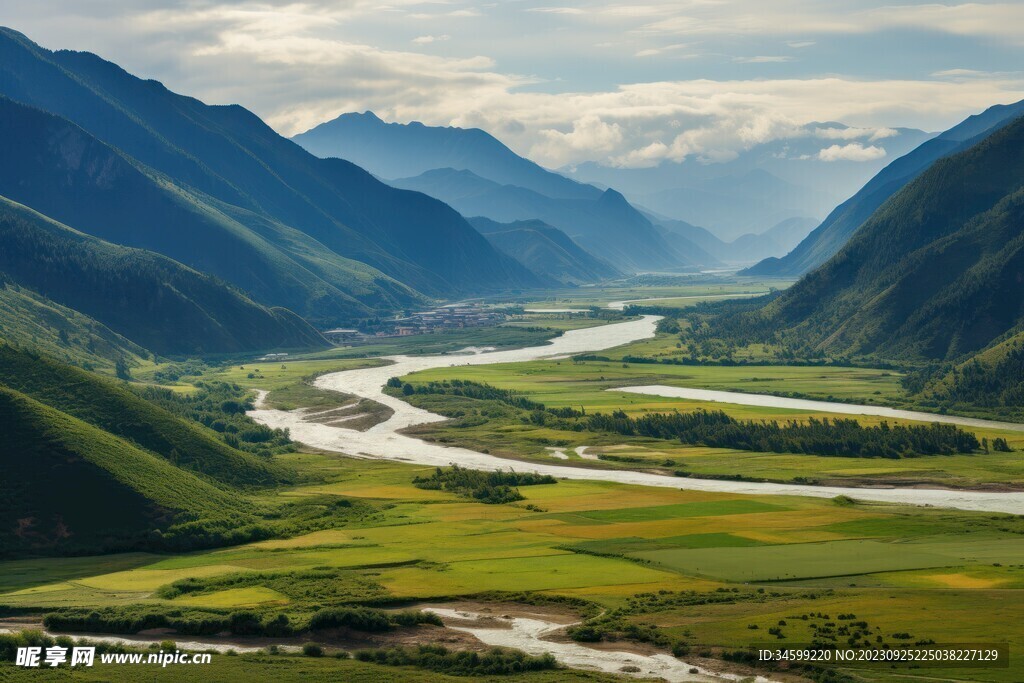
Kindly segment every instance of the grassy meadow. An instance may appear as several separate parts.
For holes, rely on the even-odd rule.
[[[958,487],[993,485],[1024,487],[1024,431],[969,428],[981,438],[1004,438],[1016,452],[997,452],[897,459],[832,457],[758,452],[684,445],[673,441],[588,432],[565,431],[505,418],[427,424],[413,430],[421,437],[519,459],[575,465],[581,467],[641,469],[698,476],[739,476],[754,479],[840,484],[939,485]],[[718,403],[618,392],[614,389],[632,385],[657,384],[717,390],[796,395],[814,399],[887,405],[898,404],[903,394],[899,372],[864,368],[789,366],[676,366],[567,359],[427,370],[405,378],[414,384],[453,379],[471,380],[521,392],[527,397],[552,408],[565,407],[607,413],[620,409],[631,415],[678,410],[684,412],[705,408],[721,410],[738,419],[780,421],[843,416],[823,412]],[[414,395],[408,400],[438,412],[457,400],[450,396]],[[901,421],[873,416],[856,416],[866,426]],[[583,456],[575,451],[580,447],[588,448]],[[562,459],[553,453],[556,449],[569,459]]]

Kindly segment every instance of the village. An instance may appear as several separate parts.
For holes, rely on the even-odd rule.
[[[406,316],[383,321],[378,329],[371,333],[352,328],[340,328],[323,331],[324,336],[336,343],[346,343],[371,338],[412,336],[418,334],[427,334],[445,330],[495,325],[505,320],[507,316],[505,312],[474,303],[461,303],[448,305],[425,311],[416,312]]]

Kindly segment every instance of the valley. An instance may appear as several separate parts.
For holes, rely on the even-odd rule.
[[[762,16],[720,3],[598,8],[440,2],[238,5],[154,2],[137,9],[116,1],[28,19],[41,41],[0,25],[0,681],[360,682],[1015,683],[1024,679],[1024,105],[1003,25],[979,5],[970,21],[921,22],[887,8],[772,21],[793,35],[761,33]],[[887,67],[847,77],[832,60],[865,34]],[[983,57],[952,52],[982,26],[992,40]],[[124,62],[77,50],[97,44]],[[954,662],[947,654],[966,650],[986,657]],[[96,662],[78,660],[75,648],[95,648]],[[511,50],[492,26],[517,35]],[[924,38],[947,31],[939,50]]]
[[[773,631],[755,641],[828,642],[827,620],[866,621],[864,642],[900,642],[893,634],[945,643],[968,627],[978,641],[996,638],[983,621],[963,622],[961,604],[985,605],[989,614],[1014,612],[1024,559],[1017,493],[998,493],[999,486],[1018,487],[1024,468],[1017,453],[923,456],[915,458],[843,458],[694,447],[654,439],[574,432],[509,419],[494,401],[380,391],[392,376],[414,385],[457,379],[510,390],[555,409],[574,406],[588,413],[621,409],[630,414],[702,408],[700,400],[624,392],[632,385],[661,384],[730,391],[755,389],[766,399],[780,391],[844,402],[903,400],[899,373],[868,368],[785,366],[654,366],[618,360],[664,338],[655,316],[590,321],[576,313],[525,313],[551,342],[535,346],[525,337],[506,350],[378,357],[392,350],[449,347],[414,338],[367,345],[365,358],[314,357],[207,367],[175,380],[176,392],[202,381],[228,381],[262,393],[250,416],[272,428],[287,427],[300,450],[274,457],[301,482],[247,494],[260,509],[350,500],[355,510],[312,530],[216,550],[163,555],[151,553],[0,561],[0,600],[9,623],[24,628],[48,614],[48,631],[78,637],[109,632],[110,626],[68,628],[85,609],[119,619],[171,613],[180,622],[173,640],[235,653],[209,668],[227,681],[261,666],[285,676],[379,676],[383,665],[391,681],[416,671],[377,662],[372,652],[416,647],[426,639],[456,650],[515,645],[531,655],[549,651],[566,664],[616,677],[634,670],[672,681],[744,680],[748,674],[789,681],[814,671],[751,668],[741,653],[755,631]],[[518,485],[512,501],[490,505],[460,493],[416,484],[436,468],[453,464],[483,470],[513,470],[553,475],[552,483]],[[388,610],[431,608],[444,625],[394,626],[382,631],[304,629],[327,601],[330,603]],[[268,624],[283,613],[297,634],[252,636],[190,637],[192,621],[224,619],[241,612]],[[693,299],[748,295],[752,285],[738,282],[651,292],[686,311]],[[795,409],[738,402],[720,406],[736,418],[766,420],[829,417],[821,407]],[[616,305],[641,290],[554,294],[524,307]],[[360,400],[381,416],[367,427],[325,423],[308,414],[334,410]],[[848,669],[835,680],[902,681],[902,671]],[[312,660],[300,651],[311,639],[328,652],[355,652],[355,659]],[[487,328],[424,337],[453,337],[442,344],[486,343]],[[1004,435],[1015,450],[1024,446],[1021,432],[988,425],[977,434]],[[1014,668],[988,671],[990,681],[1015,681]],[[1024,645],[1024,634],[1002,629],[997,638]],[[502,679],[547,681],[541,670]],[[866,425],[879,424],[880,416],[856,415]],[[955,679],[955,670],[928,672]],[[473,409],[491,418],[471,420]],[[503,626],[506,613],[521,619]],[[441,416],[454,407],[461,417]]]

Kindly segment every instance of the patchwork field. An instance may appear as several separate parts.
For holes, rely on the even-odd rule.
[[[630,623],[651,624],[664,638],[708,655],[770,638],[764,632],[781,620],[792,624],[783,630],[789,642],[810,642],[810,624],[793,615],[850,612],[871,624],[886,641],[901,631],[937,641],[1000,640],[1024,648],[1024,629],[1008,615],[1024,607],[1024,550],[1024,520],[1004,515],[986,515],[801,498],[754,497],[576,481],[520,487],[524,501],[488,506],[446,492],[416,488],[411,479],[429,470],[407,465],[296,453],[281,457],[304,471],[324,477],[322,484],[285,489],[259,498],[263,505],[328,494],[373,505],[378,512],[364,521],[296,537],[171,556],[129,554],[90,558],[53,558],[0,563],[0,605],[23,616],[71,607],[188,608],[286,614],[297,619],[324,604],[326,585],[307,587],[290,574],[333,572],[337,600],[360,600],[360,595],[409,602],[506,593],[577,597],[617,615],[608,637],[630,639],[621,630]],[[1020,681],[1021,669],[927,671],[944,680]],[[210,588],[176,597],[160,597],[169,585],[186,578],[209,583]],[[288,660],[314,677],[327,675],[322,663]],[[899,680],[897,673],[880,671],[865,675],[867,680]],[[332,671],[355,675],[368,665],[347,663]],[[636,602],[638,593],[659,596],[654,602]],[[282,660],[271,658],[263,664],[277,667]],[[973,608],[953,616],[958,605]]]

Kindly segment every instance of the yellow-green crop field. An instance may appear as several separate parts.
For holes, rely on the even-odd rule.
[[[490,506],[440,491],[419,489],[410,482],[426,468],[402,464],[293,453],[281,458],[323,477],[323,483],[262,494],[260,503],[271,504],[311,495],[337,495],[378,506],[380,513],[371,520],[291,538],[168,556],[138,553],[84,558],[46,558],[0,563],[0,604],[32,612],[71,606],[154,605],[226,609],[309,610],[305,597],[261,583],[259,577],[312,569],[333,569],[413,604],[420,599],[452,599],[491,591],[570,596],[591,601],[607,609],[623,606],[638,593],[740,590],[747,596],[759,587],[767,591],[758,600],[659,608],[649,613],[631,613],[626,619],[651,624],[698,649],[739,647],[766,639],[765,631],[783,620],[787,642],[809,642],[811,622],[798,617],[810,613],[854,613],[887,639],[899,632],[938,642],[1009,641],[1013,652],[1024,646],[1024,593],[1024,522],[1014,517],[795,497],[746,496],[579,481],[520,487],[525,501]],[[289,662],[284,680],[299,680],[306,670],[314,677],[367,675],[366,664],[310,661],[286,657],[263,659],[248,655],[209,671],[229,681],[242,670],[242,661],[270,670]],[[163,586],[184,578],[206,579],[240,574],[258,577],[247,586],[165,599],[154,594]],[[1024,664],[1010,669],[927,671],[926,675],[943,680],[1020,681]],[[900,680],[894,672],[859,673],[867,680]],[[384,680],[426,680],[417,677],[389,669]],[[89,673],[76,673],[73,680],[94,680]],[[179,673],[151,680],[184,680]]]

